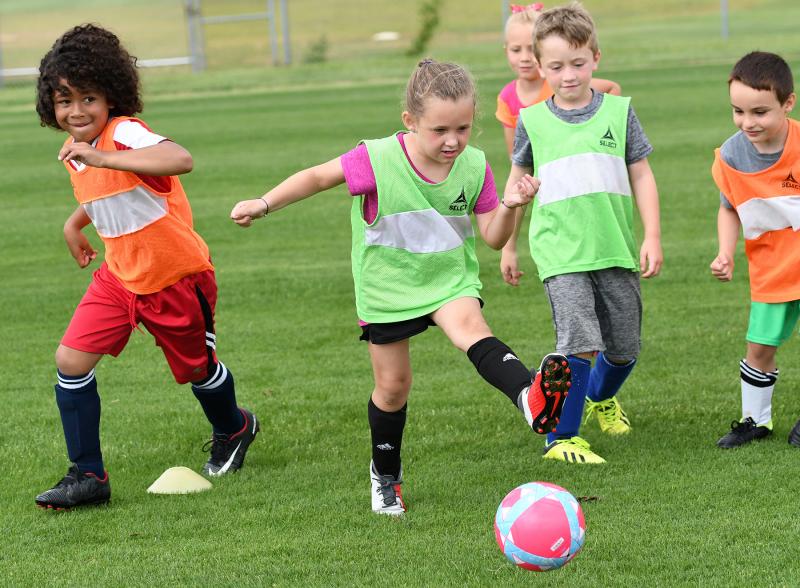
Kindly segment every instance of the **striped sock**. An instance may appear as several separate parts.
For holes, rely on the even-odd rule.
[[[200,381],[192,383],[192,391],[200,403],[208,420],[212,425],[214,432],[220,434],[233,434],[241,430],[245,426],[244,417],[238,407],[236,401],[234,379],[232,374],[222,362],[216,362],[214,371],[206,378]]]
[[[776,369],[771,372],[764,372],[749,365],[744,358],[740,362],[740,368],[742,403],[742,420],[748,417],[752,417],[756,424],[771,427],[771,403],[775,385],[780,371]]]
[[[75,376],[63,374],[59,369],[57,373],[57,383],[54,388],[58,407],[60,412],[69,459],[84,473],[93,473],[101,479],[106,475],[100,445],[99,429],[101,409],[94,369],[87,373]]]

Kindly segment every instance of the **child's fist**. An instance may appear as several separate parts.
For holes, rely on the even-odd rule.
[[[732,258],[726,254],[720,253],[712,262],[710,265],[712,275],[721,281],[730,281],[732,278],[734,262]]]
[[[257,199],[241,201],[236,204],[232,210],[230,215],[232,220],[237,224],[243,227],[249,227],[255,219],[264,217],[268,211],[268,207],[264,198],[257,198]]]

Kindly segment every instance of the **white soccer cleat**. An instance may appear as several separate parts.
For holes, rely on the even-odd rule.
[[[375,470],[374,463],[371,462],[370,467],[372,505],[372,509],[374,513],[398,516],[403,515],[406,511],[406,507],[403,500],[401,491],[402,477],[402,469],[397,479],[391,476],[385,476],[380,474]]]

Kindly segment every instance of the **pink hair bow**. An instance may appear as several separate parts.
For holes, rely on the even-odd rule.
[[[518,13],[530,10],[538,12],[542,10],[544,6],[544,4],[540,2],[536,2],[528,5],[519,5],[511,4],[510,9],[511,13]]]

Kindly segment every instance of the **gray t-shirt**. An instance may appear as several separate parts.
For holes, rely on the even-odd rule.
[[[628,114],[625,161],[628,166],[646,157],[652,152],[653,148],[644,132],[632,106],[630,106]],[[598,111],[604,98],[604,94],[592,90],[592,100],[586,107],[572,110],[564,110],[555,105],[553,97],[548,98],[546,103],[551,112],[561,120],[566,122],[575,124],[587,121]],[[520,167],[533,168],[533,154],[530,140],[520,116],[515,130],[514,145],[512,156],[512,163]]]
[[[776,163],[782,155],[783,150],[773,153],[759,153],[741,130],[723,143],[720,150],[721,158],[730,166],[736,170],[746,173],[754,173],[765,169]],[[734,209],[726,195],[720,192],[720,205],[726,208]]]

